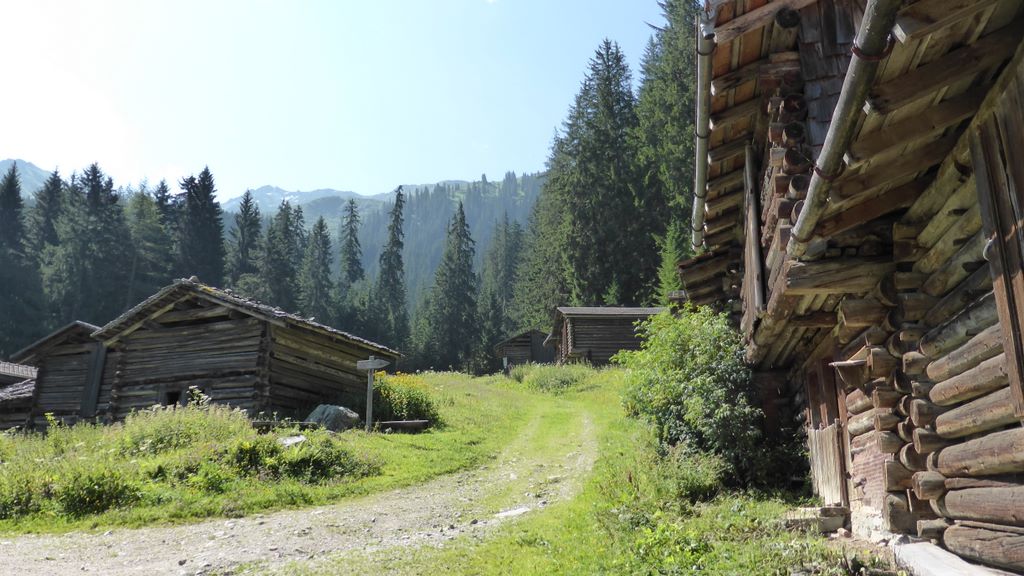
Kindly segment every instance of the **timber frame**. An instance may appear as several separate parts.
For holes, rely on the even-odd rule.
[[[697,256],[679,264],[683,300],[729,312],[744,336],[748,361],[757,373],[788,374],[784,394],[791,417],[802,422],[808,434],[815,489],[828,503],[848,507],[854,532],[891,531],[931,539],[966,559],[1024,571],[1024,373],[1024,100],[1024,4],[1018,0],[714,0],[698,19],[697,169],[693,221]]]

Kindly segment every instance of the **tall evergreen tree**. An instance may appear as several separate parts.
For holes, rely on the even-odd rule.
[[[225,253],[223,238],[222,210],[215,197],[216,192],[213,177],[208,167],[205,167],[198,177],[190,176],[184,179],[180,185],[185,194],[183,219],[178,242],[180,265],[183,274],[195,275],[204,283],[217,286],[223,285]]]
[[[71,242],[85,242],[85,283],[78,288],[84,293],[79,319],[97,324],[105,324],[124,310],[124,291],[129,282],[131,270],[126,264],[132,261],[131,234],[127,224],[120,195],[115,191],[112,180],[94,163],[85,170],[80,178],[71,184],[79,189],[76,193],[85,203],[85,224],[84,235]]]
[[[474,246],[466,220],[463,205],[460,201],[455,215],[450,222],[445,250],[435,276],[435,281],[426,313],[429,327],[429,340],[426,344],[427,357],[433,359],[437,368],[466,368],[479,344],[477,300],[478,284],[473,268]]]
[[[297,274],[296,263],[301,261],[295,258],[298,250],[298,240],[295,236],[294,213],[289,202],[285,199],[266,230],[260,272],[265,298],[270,303],[288,311],[294,311],[296,307],[295,287]]]
[[[350,198],[345,208],[343,216],[340,241],[341,247],[341,277],[342,283],[348,286],[364,278],[365,274],[362,264],[362,250],[359,239],[360,218],[355,200]]]
[[[410,329],[407,308],[404,265],[403,261],[404,235],[403,229],[405,200],[402,188],[400,185],[396,191],[395,201],[390,213],[390,221],[388,227],[388,237],[380,257],[380,267],[375,296],[381,299],[385,316],[385,343],[400,350],[408,345]]]
[[[239,211],[235,216],[235,227],[230,233],[230,240],[228,250],[228,273],[231,286],[237,284],[241,276],[254,274],[258,272],[262,222],[259,208],[252,196],[251,191],[246,190],[239,207]]]
[[[130,278],[125,290],[125,307],[129,307],[156,292],[171,281],[171,268],[173,260],[173,241],[162,221],[158,205],[144,190],[134,194],[128,199],[126,211],[133,249]]]
[[[36,202],[32,209],[29,221],[29,248],[33,257],[39,260],[46,245],[56,245],[58,241],[56,226],[57,220],[60,214],[64,183],[57,170],[54,170],[36,196]]]
[[[40,287],[37,269],[26,255],[22,209],[21,186],[16,168],[13,164],[0,182],[0,359],[26,345],[39,335],[43,319],[43,313],[39,297]]]
[[[512,322],[512,308],[518,268],[522,257],[524,234],[521,224],[509,219],[507,212],[496,226],[488,251],[484,259],[482,278],[482,291],[495,297],[502,321],[498,325],[498,331],[503,335],[512,331],[515,327]]]
[[[331,298],[333,289],[330,267],[332,253],[330,236],[326,222],[321,216],[315,224],[309,237],[299,277],[299,305],[303,314],[315,317],[320,323],[334,324]]]
[[[669,297],[670,292],[678,291],[683,288],[677,265],[686,255],[684,248],[688,243],[684,235],[683,227],[677,222],[673,222],[669,227],[661,242],[660,258],[661,262],[658,274],[658,288],[657,292],[658,300],[661,305],[666,306],[670,304]]]

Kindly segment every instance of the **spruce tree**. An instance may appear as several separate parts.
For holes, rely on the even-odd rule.
[[[288,201],[284,200],[267,229],[263,247],[263,256],[260,268],[260,274],[266,301],[287,311],[294,311],[296,307],[295,288],[297,272],[296,263],[301,261],[295,258],[298,248],[298,240],[295,236],[294,215],[292,207]]]
[[[459,369],[466,368],[479,344],[477,300],[478,283],[473,268],[474,246],[461,201],[449,226],[445,249],[440,265],[437,270],[427,312],[430,338],[429,350],[437,368],[445,369],[452,368]]]
[[[314,317],[321,323],[334,324],[331,297],[333,289],[330,267],[332,253],[330,237],[325,219],[321,216],[315,224],[309,237],[299,277],[299,305],[303,314]]]
[[[225,251],[223,237],[222,209],[214,196],[216,192],[213,178],[209,168],[205,167],[198,177],[190,176],[184,179],[180,185],[185,194],[183,218],[178,241],[180,268],[183,274],[197,277],[207,285],[222,286],[224,275]]]
[[[230,233],[230,239],[228,249],[228,271],[231,286],[236,285],[242,276],[254,274],[258,272],[262,222],[259,208],[252,196],[251,191],[246,190],[239,207],[239,211],[235,216],[235,227]]]
[[[669,294],[683,288],[678,269],[678,263],[684,258],[686,253],[683,248],[688,244],[681,225],[677,222],[670,225],[665,235],[661,241],[660,259],[661,261],[658,273],[658,287],[657,294],[659,303],[665,306],[669,304]]]
[[[401,349],[407,346],[410,331],[406,299],[405,273],[403,260],[404,238],[403,226],[404,222],[404,208],[405,200],[401,185],[396,191],[395,202],[389,214],[388,237],[380,257],[380,267],[375,296],[380,299],[384,312],[384,324],[385,344]]]
[[[44,319],[38,272],[34,262],[26,255],[20,181],[16,168],[14,163],[0,182],[0,358],[4,358],[13,352],[28,344],[42,332]]]
[[[64,183],[57,170],[54,170],[36,196],[36,201],[30,214],[28,239],[32,257],[40,260],[44,249],[46,245],[56,245],[58,241],[56,223],[60,213]]]
[[[506,211],[501,221],[497,224],[491,241],[491,245],[485,257],[482,278],[482,291],[491,293],[497,301],[502,320],[498,330],[503,334],[513,331],[512,312],[515,286],[517,282],[517,271],[522,257],[524,233],[520,224],[510,219]]]
[[[143,191],[132,195],[127,202],[126,211],[132,242],[133,252],[131,266],[131,274],[125,292],[125,306],[129,307],[151,295],[170,282],[173,257],[173,245],[171,236],[164,226],[158,206],[154,198]]]
[[[355,200],[350,198],[345,208],[343,216],[340,241],[341,247],[341,276],[342,284],[349,286],[364,278],[365,274],[362,264],[362,250],[358,236],[360,223],[358,208]]]
[[[479,324],[479,335],[478,345],[474,354],[473,371],[478,374],[494,373],[501,368],[501,364],[493,350],[494,346],[506,337],[505,328],[506,317],[501,307],[497,294],[492,290],[484,288],[480,296]]]
[[[129,282],[133,249],[120,195],[115,191],[112,180],[94,163],[83,172],[82,177],[72,184],[79,189],[76,194],[84,203],[84,235],[70,242],[84,242],[85,247],[71,252],[85,252],[84,283],[79,287],[83,296],[79,317],[73,318],[101,325],[112,319],[125,309],[124,291]],[[83,222],[75,222],[76,227]]]

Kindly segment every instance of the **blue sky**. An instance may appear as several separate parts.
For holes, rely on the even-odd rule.
[[[605,36],[620,43],[638,81],[640,60],[651,31],[646,23],[661,24],[660,9],[655,0],[468,0],[278,1],[260,0],[86,1],[21,0],[4,4],[4,31],[0,39],[6,88],[1,91],[0,158],[22,158],[49,170],[58,166],[65,174],[96,161],[120,184],[164,178],[173,181],[210,165],[222,199],[240,195],[245,189],[270,184],[293,190],[336,188],[368,194],[384,192],[401,183],[424,183],[447,179],[500,178],[506,169],[521,172],[542,170],[554,132],[571,103],[595,48]]]

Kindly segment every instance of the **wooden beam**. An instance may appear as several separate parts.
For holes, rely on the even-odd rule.
[[[710,127],[712,131],[719,130],[739,122],[747,119],[753,115],[762,113],[765,107],[764,103],[759,96],[745,102],[727,108],[718,113],[710,115]]]
[[[793,262],[789,268],[785,286],[786,295],[865,293],[871,290],[883,276],[895,270],[895,263],[888,257],[882,258],[846,258],[805,262]]]
[[[956,144],[958,135],[954,134],[932,142],[889,160],[883,164],[866,166],[861,173],[851,177],[841,179],[833,185],[829,195],[841,199],[867,193],[891,182],[917,174],[941,163]]]
[[[816,227],[815,234],[824,237],[832,237],[855,228],[892,212],[908,207],[923,193],[927,186],[927,182],[918,179],[891,189],[872,199],[862,202],[820,221]]]
[[[819,311],[815,311],[804,315],[792,317],[788,323],[794,327],[813,328],[831,328],[835,326],[837,318],[835,312]]]
[[[743,155],[749,140],[749,134],[745,134],[737,139],[708,150],[708,160],[709,164],[713,164],[717,162],[723,161]]]
[[[962,79],[976,75],[997,65],[1010,58],[1024,36],[1024,18],[1018,20],[970,45],[953,51],[938,59],[899,76],[873,89],[865,104],[865,113],[886,114],[933,93]]]
[[[948,100],[903,120],[895,122],[878,131],[865,135],[851,146],[845,157],[845,161],[850,167],[857,166],[874,156],[912,142],[936,136],[947,128],[972,116],[982,104],[986,90],[982,89],[973,89],[961,95]]]
[[[727,193],[741,188],[744,181],[744,169],[739,169],[718,177],[710,181],[707,188],[707,199],[709,200]]]
[[[793,10],[799,10],[817,1],[815,0],[777,0],[739,16],[715,28],[715,41],[719,46],[730,41],[752,30],[765,26],[775,18],[777,12],[785,8]]]
[[[999,0],[921,0],[900,10],[897,15],[893,31],[900,42],[905,44],[911,41],[918,40],[941,29],[966,20],[970,15],[985,9]]]
[[[787,74],[800,72],[799,54],[795,52],[785,52],[771,55],[765,59],[758,60],[715,78],[711,82],[711,91],[713,96],[717,96],[751,81],[768,78],[781,80]]]

